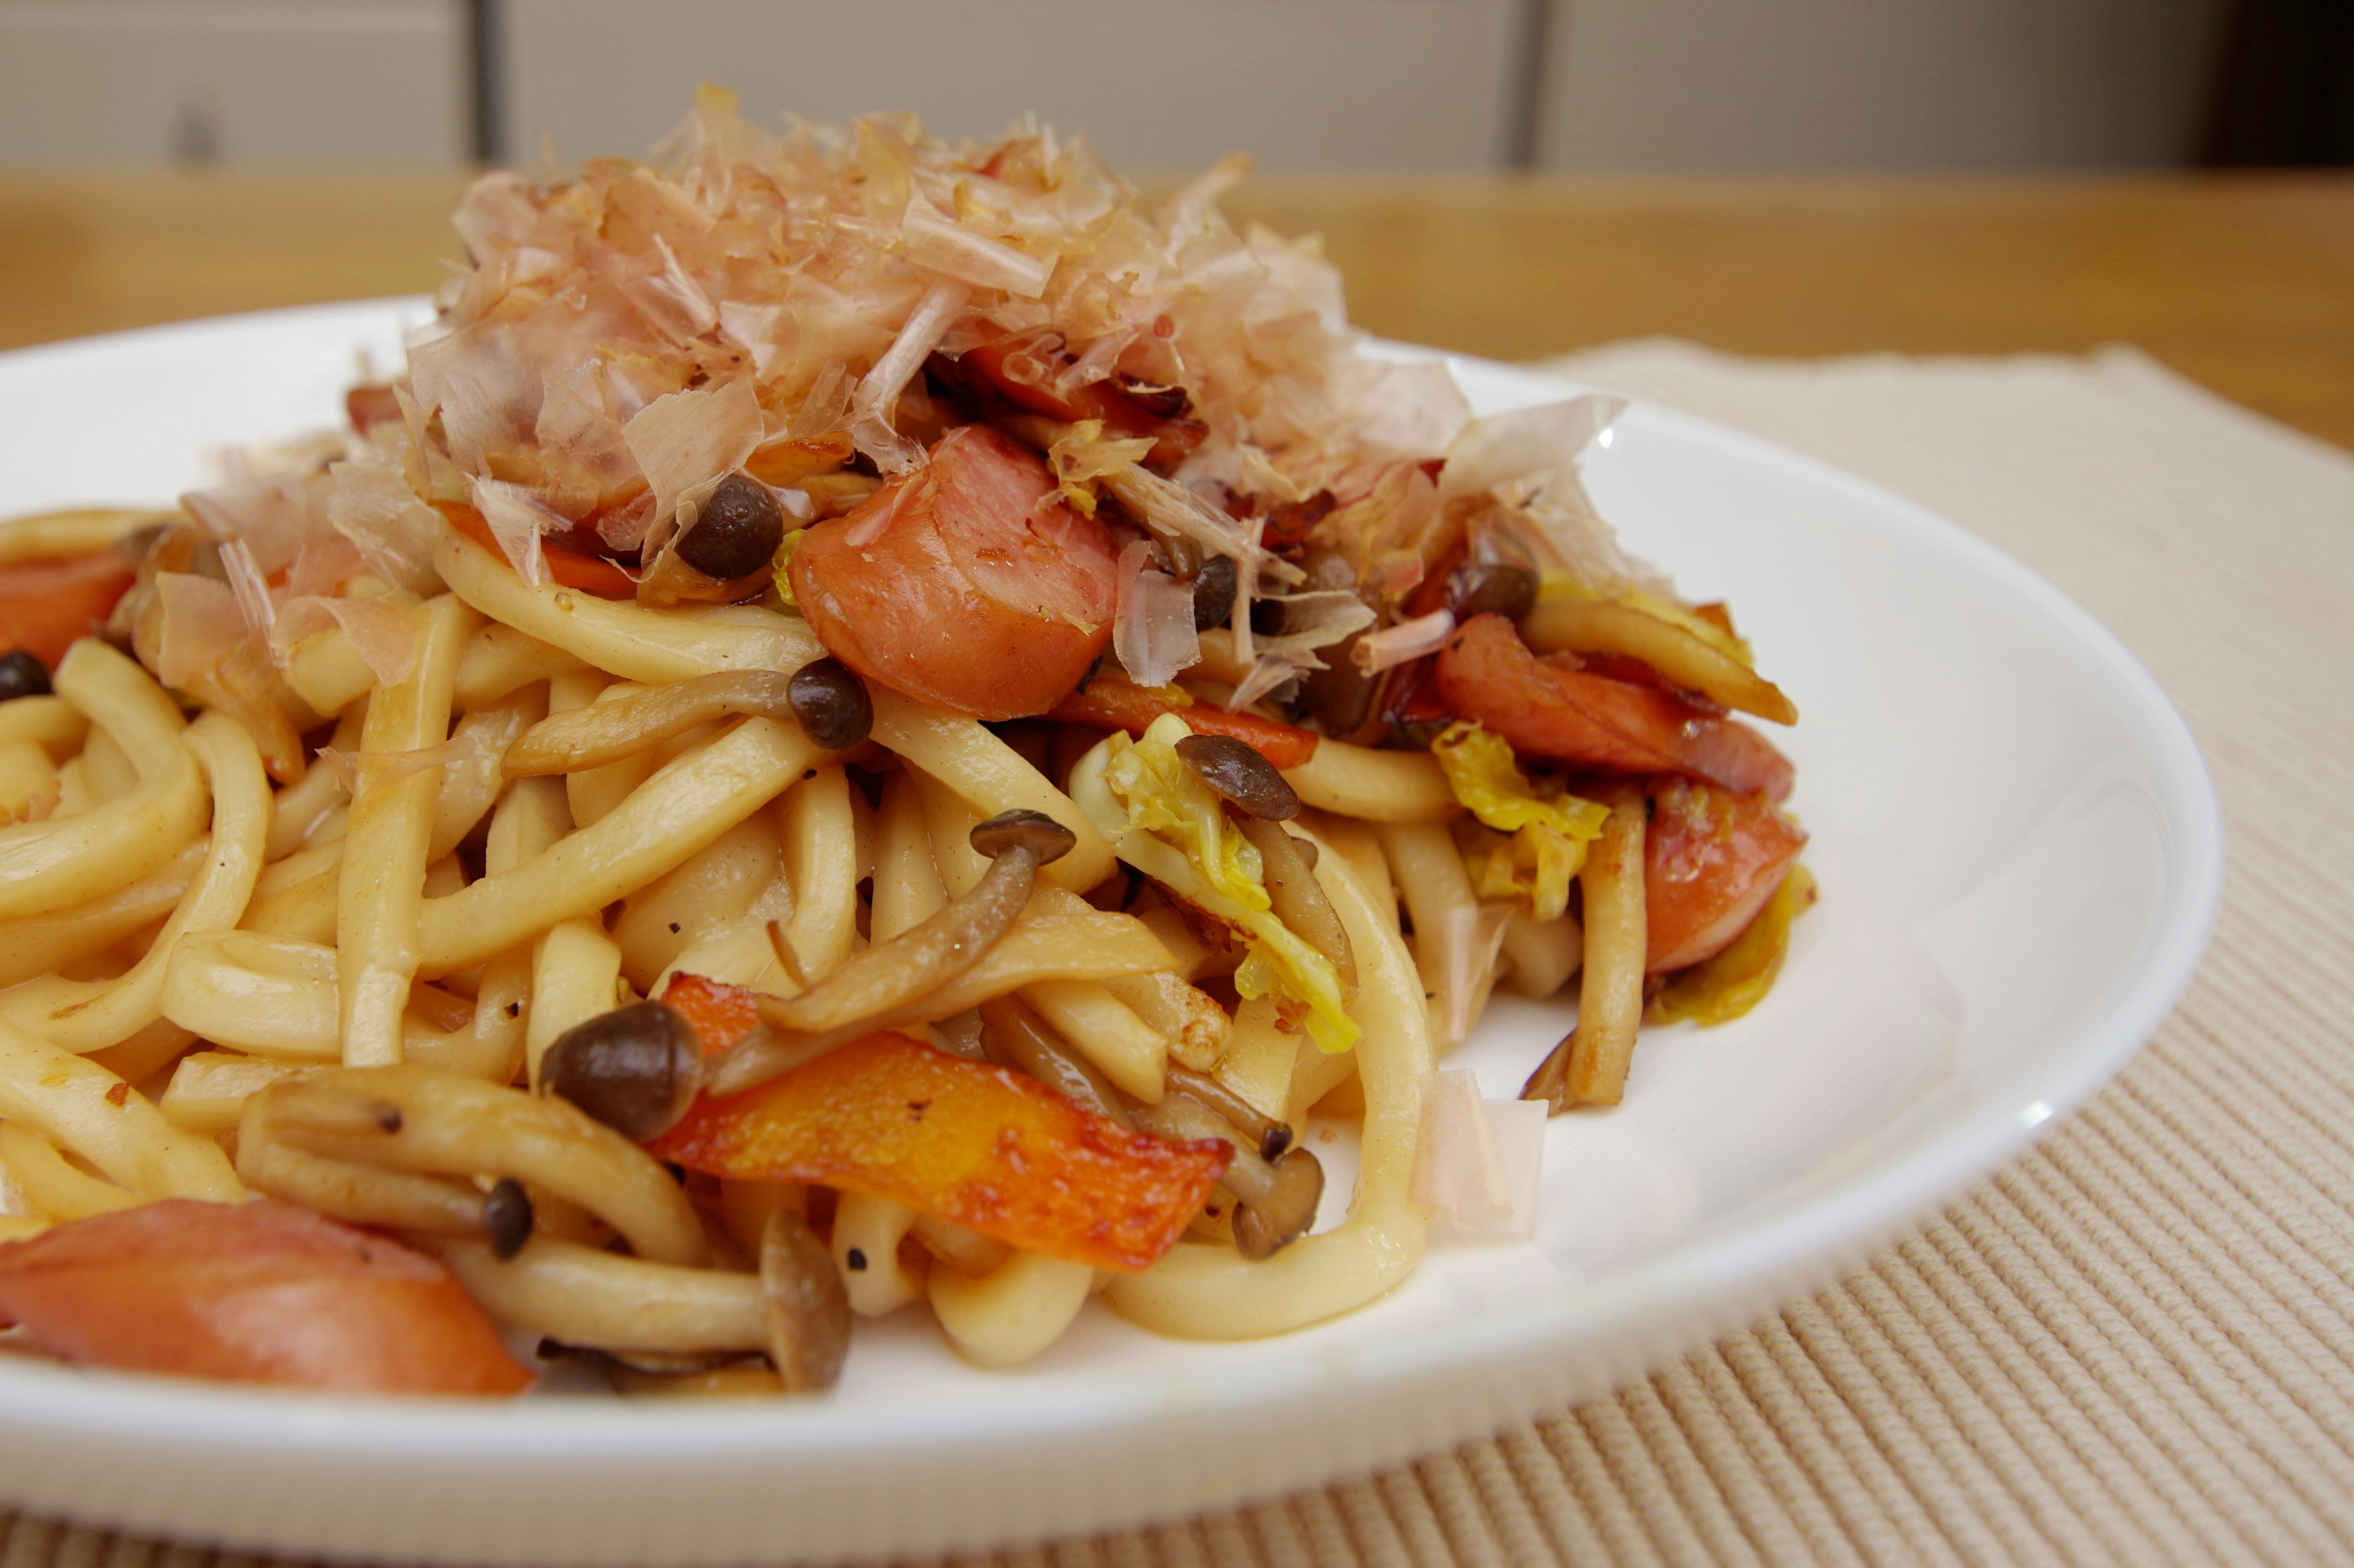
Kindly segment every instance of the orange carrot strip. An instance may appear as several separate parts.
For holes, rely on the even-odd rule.
[[[569,548],[552,541],[543,541],[543,552],[550,577],[558,585],[610,599],[635,599],[636,584],[612,561]],[[504,561],[505,556],[489,524],[477,509],[461,503],[434,503],[436,508],[461,532]]]
[[[756,993],[748,989],[720,982],[690,973],[674,972],[660,999],[683,1014],[695,1029],[705,1056],[714,1055],[740,1041],[758,1020]]]
[[[1319,737],[1310,731],[1246,712],[1232,712],[1206,701],[1180,706],[1150,690],[1119,678],[1099,677],[1059,701],[1047,716],[1062,722],[1122,730],[1140,737],[1151,722],[1165,713],[1177,712],[1196,733],[1231,736],[1255,747],[1278,770],[1299,767],[1313,756]]]
[[[886,1197],[1024,1249],[1120,1272],[1141,1272],[1172,1246],[1209,1196],[1230,1156],[1224,1142],[1176,1143],[1135,1131],[1080,1107],[1023,1075],[949,1055],[902,1035],[883,1032],[854,1041],[760,1087],[724,1100],[701,1099],[677,1126],[647,1146],[657,1159],[726,1178],[814,1181]]]

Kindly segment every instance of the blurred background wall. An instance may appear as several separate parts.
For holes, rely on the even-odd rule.
[[[944,134],[990,134],[1026,109],[1090,134],[1116,161],[1171,170],[1246,147],[1267,170],[1903,171],[2151,167],[2198,162],[2338,163],[2354,155],[2354,5],[2346,0],[0,0],[0,164],[445,165],[472,159],[640,153],[675,121],[694,85],[707,78],[737,87],[755,114],[840,118],[870,109],[913,107]]]

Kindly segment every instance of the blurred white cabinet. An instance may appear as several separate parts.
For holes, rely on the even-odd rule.
[[[535,162],[545,138],[565,162],[601,154],[639,154],[676,123],[695,88],[706,79],[738,90],[748,112],[773,124],[783,112],[832,122],[878,110],[915,110],[936,134],[992,136],[1028,110],[1064,131],[1084,131],[1115,164],[1170,170],[1205,164],[1231,150],[1249,150],[1265,168],[1436,170],[1493,167],[1509,153],[1524,0],[501,0],[496,45],[501,146],[518,163]]]
[[[2197,153],[2227,0],[1553,0],[1535,149],[1541,167],[1617,171],[1834,171],[2135,166],[2186,163]]]
[[[465,162],[483,148],[531,167],[549,144],[559,160],[643,153],[678,121],[702,80],[733,86],[763,122],[911,109],[940,134],[990,136],[1031,110],[1065,131],[1085,131],[1120,165],[1176,172],[1241,148],[1275,170],[1473,171],[1518,160],[1562,170],[1743,172],[2135,166],[2181,163],[2195,151],[2229,0],[0,0],[0,166],[208,162],[249,165],[419,165]]]
[[[469,7],[461,0],[82,0],[69,5],[0,0],[0,164],[116,164],[167,162],[349,166],[446,164],[472,156],[473,102]]]

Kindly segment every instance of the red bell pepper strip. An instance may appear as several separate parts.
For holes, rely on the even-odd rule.
[[[1207,701],[1181,705],[1149,689],[1116,676],[1100,676],[1062,699],[1047,715],[1057,721],[1108,729],[1120,729],[1137,737],[1163,713],[1177,713],[1196,733],[1231,736],[1255,747],[1278,770],[1299,767],[1312,757],[1320,739],[1313,732],[1246,712],[1229,711]]]

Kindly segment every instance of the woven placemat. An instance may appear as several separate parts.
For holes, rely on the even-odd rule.
[[[1752,363],[1664,342],[1614,345],[1559,364],[1582,380],[1691,408],[1817,454],[1945,512],[2055,582],[2119,634],[2173,695],[2208,754],[2228,819],[2232,863],[2213,949],[2180,1008],[2121,1079],[2028,1156],[1842,1282],[1614,1396],[1404,1468],[1172,1527],[1003,1554],[1007,1563],[1162,1564],[1672,1563],[1882,1564],[2354,1562],[2354,458],[2224,404],[2127,349],[2076,357]],[[113,1568],[248,1562],[0,1515],[0,1568]]]

